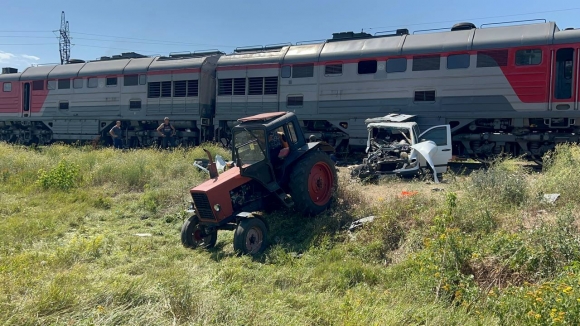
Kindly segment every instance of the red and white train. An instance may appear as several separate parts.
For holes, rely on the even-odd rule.
[[[455,154],[485,157],[497,153],[527,154],[536,159],[559,142],[578,141],[580,129],[579,93],[580,29],[561,30],[552,22],[506,26],[477,27],[469,23],[456,24],[451,30],[424,34],[410,34],[405,28],[386,36],[347,32],[334,34],[332,39],[320,42],[236,49],[232,54],[210,52],[162,57],[144,57],[133,53],[89,62],[75,62],[63,65],[31,67],[20,73],[7,69],[0,77],[0,140],[47,143],[57,141],[108,139],[107,133],[115,120],[122,120],[126,146],[148,146],[155,142],[157,135],[154,131],[165,116],[169,116],[178,130],[178,142],[195,145],[207,141],[227,142],[231,125],[240,117],[264,112],[295,111],[307,135],[314,134],[343,151],[366,147],[365,119],[395,113],[415,114],[421,130],[436,125],[451,124]]]

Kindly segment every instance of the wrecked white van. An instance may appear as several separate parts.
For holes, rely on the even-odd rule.
[[[360,165],[355,166],[351,171],[351,176],[363,179],[383,175],[394,174],[404,176],[412,176],[423,173],[425,167],[434,172],[435,183],[439,181],[437,176],[447,171],[448,163],[452,159],[451,140],[451,130],[449,125],[441,125],[430,128],[421,134],[417,123],[413,121],[414,115],[394,114],[389,115],[365,120],[368,129],[367,150],[367,156]]]

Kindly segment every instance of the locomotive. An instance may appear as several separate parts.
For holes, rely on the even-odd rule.
[[[156,128],[167,115],[177,129],[177,144],[196,145],[208,141],[229,143],[231,128],[238,118],[266,112],[289,111],[297,115],[305,133],[330,143],[341,153],[365,149],[367,138],[365,119],[396,113],[414,115],[421,131],[436,125],[449,124],[452,130],[454,155],[484,158],[502,153],[528,156],[536,160],[560,142],[577,142],[580,129],[579,97],[580,29],[560,30],[553,21],[512,24],[489,24],[478,27],[471,23],[460,23],[444,31],[411,34],[407,29],[375,34],[347,32],[333,34],[332,40],[240,48],[229,54],[218,51],[183,53],[152,57],[131,53],[89,61],[74,60],[67,64],[30,67],[21,72],[6,67],[0,77],[0,140],[24,143],[41,143],[100,139],[110,141],[107,132],[117,120],[121,120],[126,146],[149,146],[157,142]]]

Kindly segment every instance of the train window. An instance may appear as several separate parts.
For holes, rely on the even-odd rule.
[[[267,95],[276,95],[278,90],[278,77],[265,77],[264,80],[264,94]]]
[[[440,69],[440,55],[424,55],[420,56],[413,56],[413,64],[412,71],[431,71]]]
[[[295,144],[297,141],[297,136],[295,131],[293,122],[288,122],[290,123],[287,123],[288,134],[289,136],[290,142]]]
[[[139,84],[141,85],[145,85],[146,83],[147,78],[145,77],[148,77],[144,74],[140,74],[142,75],[139,75]]]
[[[293,65],[292,70],[292,77],[295,78],[304,78],[313,77],[314,68],[314,64],[310,63],[308,64],[297,64]]]
[[[198,89],[198,80],[188,80],[187,83],[187,97],[197,97],[199,92]]]
[[[287,105],[288,107],[303,106],[303,95],[289,95],[287,98]]]
[[[106,80],[106,86],[117,86],[117,77],[107,77]]]
[[[141,109],[141,100],[139,99],[137,100],[130,100],[129,105],[129,109],[133,110],[137,110]]]
[[[73,79],[73,88],[78,89],[83,87],[83,79],[81,78],[75,78],[77,79]]]
[[[234,78],[233,81],[233,95],[246,95],[246,78]]]
[[[263,84],[264,80],[263,77],[254,77],[252,78],[248,78],[249,89],[248,90],[248,95],[263,95]]]
[[[284,78],[290,78],[291,76],[291,66],[287,65],[281,67],[281,77]]]
[[[161,89],[161,83],[159,82],[149,82],[148,87],[148,98],[158,98],[160,97]]]
[[[373,74],[377,72],[377,61],[375,60],[364,60],[366,61],[362,61],[358,62],[358,74]]]
[[[333,76],[342,75],[343,68],[343,64],[341,63],[337,63],[339,64],[327,64],[325,67],[325,75],[328,76]]]
[[[58,89],[70,89],[71,85],[70,79],[59,79],[58,82]]]
[[[97,88],[98,86],[98,78],[94,77],[96,78],[88,78],[87,87],[90,88]]]
[[[405,58],[396,58],[394,59],[388,59],[386,63],[386,69],[387,73],[405,72],[407,68],[407,59]]]
[[[32,90],[36,91],[40,90],[44,90],[44,81],[42,80],[32,81]]]
[[[488,51],[479,51],[477,54],[477,68],[490,67],[507,66],[508,60],[508,50],[490,50]]]
[[[470,55],[468,54],[458,54],[456,55],[449,55],[447,58],[447,69],[460,69],[469,68],[470,64]]]
[[[59,102],[59,109],[62,110],[68,110],[69,108],[69,102],[67,101],[63,101]]]
[[[161,97],[171,97],[172,91],[171,93],[172,86],[172,82],[170,81],[164,81],[162,82],[161,83]]]
[[[540,49],[530,49],[528,50],[520,50],[516,51],[516,56],[515,58],[517,67],[518,66],[534,65],[538,65],[541,63],[542,59],[542,50]]]
[[[56,80],[49,80],[47,83],[47,89],[50,90],[55,90],[56,88]]]
[[[561,49],[558,49],[556,53],[555,81],[554,95],[556,99],[568,99],[572,97],[573,81],[573,71],[574,49],[570,48],[565,48]]]
[[[124,78],[124,86],[137,86],[139,81],[139,77],[136,73],[135,75],[125,75]]]
[[[417,102],[434,102],[435,100],[435,91],[433,90],[431,91],[415,91],[414,101]]]
[[[174,81],[173,84],[174,92],[173,96],[176,97],[186,97],[187,89],[187,81],[183,80],[184,81]]]
[[[12,90],[12,83],[10,82],[5,82],[3,85],[3,91],[6,92],[11,92]]]
[[[218,82],[218,95],[225,95],[227,96],[232,95],[232,79],[230,78],[228,79],[219,79]]]

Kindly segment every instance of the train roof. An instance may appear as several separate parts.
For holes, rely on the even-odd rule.
[[[18,72],[18,73],[0,74],[0,82],[5,82],[18,81],[20,78],[22,74],[23,73]]]
[[[177,70],[201,67],[208,57],[219,55],[217,67],[248,65],[277,64],[292,64],[307,62],[343,60],[378,57],[476,50],[497,49],[518,46],[537,46],[555,44],[580,43],[580,29],[559,30],[554,22],[544,22],[504,26],[488,24],[493,27],[477,28],[473,24],[463,23],[463,28],[453,28],[442,32],[410,34],[406,29],[397,30],[396,34],[375,36],[365,33],[335,33],[333,39],[309,42],[305,44],[283,44],[266,46],[238,48],[231,54],[225,55],[218,51],[182,54],[172,54],[166,57],[149,57],[130,52],[110,57],[103,57],[99,60],[86,62],[77,60],[65,65],[44,65],[28,68],[20,74],[11,74],[1,75],[3,80],[13,79],[34,80],[52,78],[62,78],[143,73],[150,71]]]
[[[0,74],[0,80],[30,80],[53,79],[98,76],[145,73],[149,71],[174,70],[197,68],[201,67],[208,57],[220,54],[217,52],[208,53],[190,54],[186,56],[174,55],[166,57],[161,56],[149,57],[134,54],[134,57],[120,56],[115,56],[112,58],[104,57],[100,60],[85,62],[81,60],[76,60],[72,63],[61,65],[40,65],[27,68],[21,73]]]
[[[161,57],[156,57],[151,63],[148,70],[151,71],[170,70],[174,70],[196,68],[200,68],[206,60],[206,57],[194,58],[169,59],[165,59]]]
[[[257,49],[239,50],[231,54],[221,56],[218,60],[217,66],[220,67],[226,66],[249,65],[274,64],[280,64],[283,60],[290,46],[284,46],[284,47],[272,49],[265,49],[261,47]]]
[[[492,27],[476,28],[474,24],[468,28],[454,28],[436,32],[409,34],[407,29],[397,30],[396,34],[375,36],[365,33],[334,33],[335,39],[318,41],[308,44],[302,44],[292,45],[279,51],[263,51],[259,46],[247,52],[224,55],[218,61],[218,66],[245,65],[272,63],[279,63],[282,55],[284,64],[291,64],[305,62],[327,61],[403,55],[417,55],[434,53],[494,49],[518,46],[536,46],[580,42],[580,29],[560,31],[555,22],[529,23],[525,20],[526,24],[502,26],[493,24],[487,24]],[[472,25],[467,22],[460,25]]]

